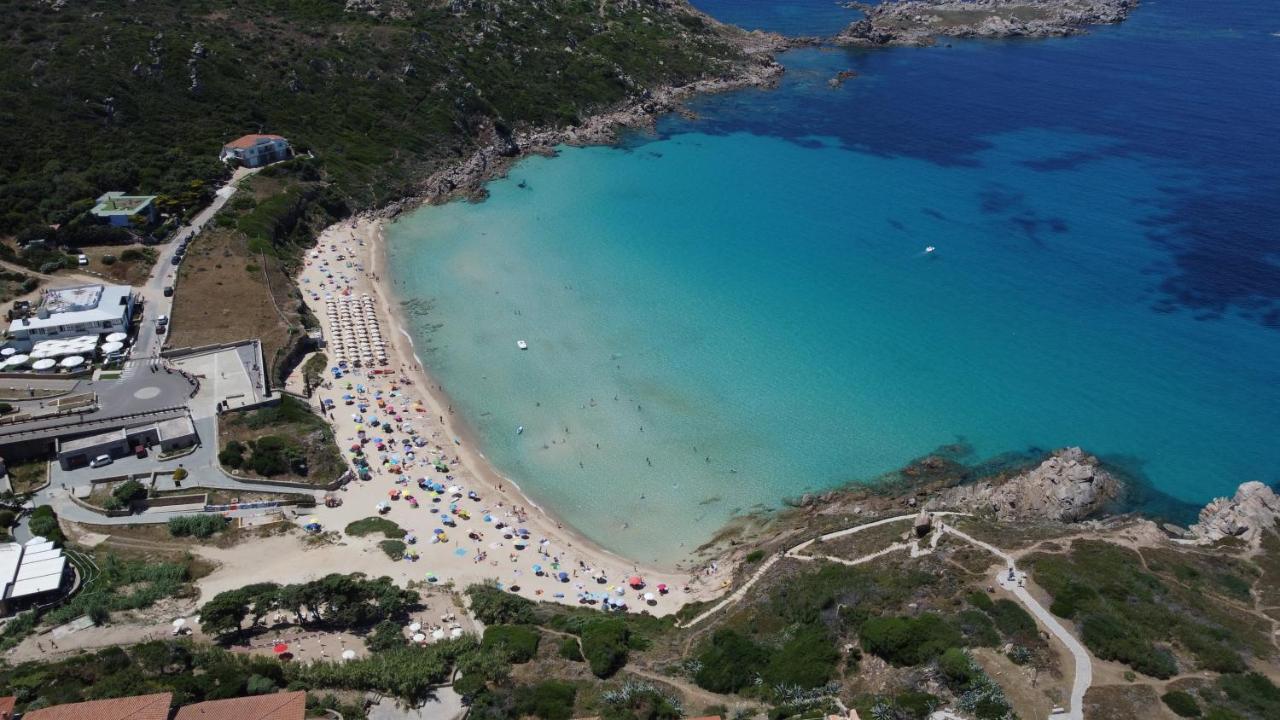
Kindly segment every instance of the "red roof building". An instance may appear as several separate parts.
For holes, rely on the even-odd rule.
[[[8,696],[6,697],[0,697],[0,720],[12,720],[14,713],[14,709],[16,702],[16,696]]]
[[[172,693],[159,693],[157,694],[93,701],[60,705],[27,711],[23,716],[23,720],[169,720]]]
[[[282,136],[271,134],[249,134],[236,139],[224,145],[219,158],[225,162],[233,162],[246,167],[258,167],[290,158],[292,153],[288,140]]]
[[[185,706],[179,709],[174,720],[304,720],[306,709],[306,694],[303,690],[204,702]]]

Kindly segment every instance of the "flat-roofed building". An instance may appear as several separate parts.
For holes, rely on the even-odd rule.
[[[74,578],[74,571],[60,549],[55,548],[53,543],[41,537],[35,537],[23,544],[11,543],[0,545],[0,615],[7,615],[37,604],[49,601],[69,588]]]
[[[43,340],[128,331],[136,304],[131,286],[94,284],[44,291],[40,306],[28,316],[12,320],[8,328],[10,344],[20,348],[27,348]]]
[[[90,210],[90,214],[100,221],[116,227],[128,227],[136,225],[148,226],[154,224],[159,217],[156,205],[156,196],[130,195],[118,191],[105,193],[97,199],[97,204]]]
[[[203,702],[185,706],[177,711],[174,720],[304,720],[306,709],[306,691],[295,691]]]

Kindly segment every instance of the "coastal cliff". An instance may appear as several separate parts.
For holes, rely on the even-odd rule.
[[[852,45],[877,46],[895,45],[924,46],[936,44],[938,37],[969,38],[1038,38],[1068,36],[1085,32],[1089,26],[1123,22],[1139,0],[909,0],[872,5],[860,2],[847,2],[846,7],[862,11],[865,17],[852,23],[834,38],[835,42]]]
[[[1005,480],[985,480],[944,490],[934,496],[928,504],[974,512],[990,512],[1002,521],[1047,520],[1059,522],[1076,522],[1099,514],[1122,493],[1122,484],[1116,477],[1101,467],[1097,458],[1087,454],[1078,446],[1057,451],[1037,467]]]

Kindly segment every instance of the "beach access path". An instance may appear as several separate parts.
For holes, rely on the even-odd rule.
[[[922,548],[918,541],[894,543],[880,550],[852,559],[826,555],[805,554],[814,544],[844,537],[889,524],[913,520],[919,513],[903,514],[849,527],[809,539],[769,558],[734,592],[694,618],[678,626],[684,628],[694,627],[741,599],[780,559],[787,558],[804,562],[829,561],[852,566],[862,564],[897,551],[908,550],[912,558],[931,553],[942,536],[948,533],[994,555],[1004,563],[1004,568],[997,571],[994,579],[1000,587],[1013,595],[1072,655],[1074,668],[1070,703],[1068,708],[1055,711],[1049,716],[1054,720],[1084,720],[1084,698],[1092,684],[1092,658],[1080,641],[1025,588],[1026,573],[1017,569],[1014,557],[1007,552],[942,522],[940,518],[948,516],[965,516],[969,513],[937,511],[929,513],[936,521],[927,550]]]

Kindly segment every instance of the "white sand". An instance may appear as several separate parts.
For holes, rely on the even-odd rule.
[[[391,505],[386,517],[417,536],[418,561],[392,561],[376,546],[383,536],[347,537],[341,544],[308,547],[300,537],[284,536],[248,543],[226,550],[200,550],[223,566],[199,582],[203,597],[256,581],[295,582],[334,572],[362,571],[372,576],[387,575],[402,583],[426,580],[430,571],[440,584],[451,582],[459,589],[490,578],[528,598],[578,604],[578,592],[605,593],[627,603],[628,610],[670,615],[687,602],[707,599],[724,591],[729,570],[693,575],[638,565],[601,549],[525,498],[514,484],[496,472],[472,444],[459,418],[450,415],[448,401],[418,364],[381,283],[382,243],[380,220],[363,219],[326,228],[307,260],[298,285],[332,346],[325,299],[369,294],[374,300],[382,337],[389,345],[389,375],[370,375],[360,368],[336,381],[326,372],[326,387],[319,388],[312,400],[334,400],[331,418],[338,444],[350,461],[359,426],[372,438],[386,437],[386,430],[369,426],[370,416],[389,419],[387,409],[377,408],[376,393],[398,412],[395,445],[379,453],[371,441],[363,446],[373,474],[369,481],[353,480],[339,495],[344,502],[340,508],[318,508],[313,518],[328,531],[342,531],[350,522],[376,514],[376,505],[385,500]],[[461,487],[461,499],[447,493],[434,503],[435,493],[419,489],[417,481],[421,478]],[[429,442],[409,460],[400,446],[410,425]],[[529,531],[529,544],[522,550],[495,525],[500,522]],[[344,404],[344,393],[369,404],[360,426],[353,417],[359,407]],[[388,492],[397,489],[416,497],[420,504],[415,510],[404,499],[389,501]],[[450,480],[431,467],[440,458],[448,464]],[[627,580],[637,574],[645,580],[643,590],[627,587]],[[398,455],[404,474],[391,473],[390,455]],[[436,529],[446,530],[446,542],[431,542]],[[449,514],[458,526],[446,528],[440,519]],[[470,519],[449,512],[453,501]],[[562,571],[570,574],[567,583],[550,576]],[[651,604],[641,599],[645,591],[655,594]],[[540,565],[546,574],[537,577],[532,566]],[[331,367],[336,363],[333,351],[326,348]],[[467,499],[467,491],[477,492],[480,500]],[[660,596],[658,585],[665,584],[669,593]]]

